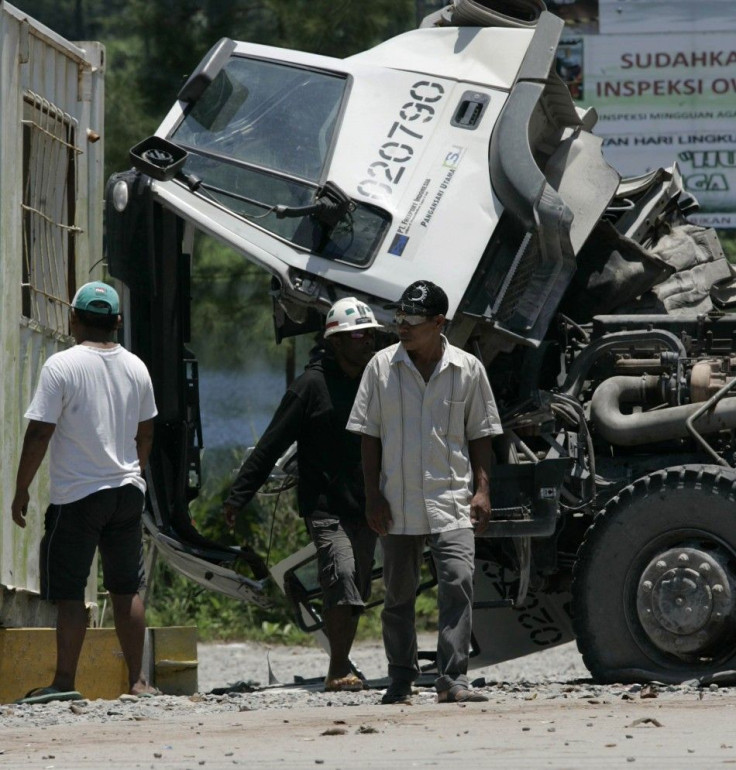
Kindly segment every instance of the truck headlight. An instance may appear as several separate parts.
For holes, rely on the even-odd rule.
[[[115,210],[121,213],[126,209],[129,201],[129,190],[127,182],[123,180],[119,180],[114,185],[112,193],[112,199]]]

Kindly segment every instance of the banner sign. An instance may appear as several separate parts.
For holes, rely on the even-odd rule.
[[[690,34],[694,32],[715,31],[736,31],[736,17],[733,0],[599,0],[599,32],[605,34],[639,34],[658,35],[663,32]]]
[[[701,0],[697,3],[672,0],[599,0],[599,9],[596,0],[548,3],[551,9],[566,20],[567,27],[558,50],[557,69],[581,107],[594,107],[600,116],[594,132],[603,137],[605,158],[624,176],[637,175],[678,162],[687,189],[696,196],[702,209],[690,219],[704,225],[725,228],[736,227],[736,37],[732,32],[736,27],[733,0]]]

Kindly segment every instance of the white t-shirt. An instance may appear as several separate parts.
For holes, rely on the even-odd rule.
[[[154,417],[157,413],[151,380],[145,365],[139,358],[119,345],[110,349],[97,348],[81,344],[52,355],[43,366],[37,390],[25,416],[29,419],[57,425],[50,443],[50,503],[65,504],[84,498],[96,491],[133,484],[145,493],[146,486],[140,470],[135,440],[139,423]]]
[[[476,357],[449,344],[443,335],[443,355],[426,384],[402,344],[396,344],[376,353],[365,369],[346,430],[382,439],[381,490],[390,507],[394,523],[388,533],[396,535],[418,535],[471,527],[470,508],[473,481],[467,441],[503,433],[492,391],[483,365]]]

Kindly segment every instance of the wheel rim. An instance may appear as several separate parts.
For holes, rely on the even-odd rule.
[[[635,635],[650,655],[691,662],[705,658],[711,659],[727,654],[730,649],[736,610],[736,554],[731,547],[709,533],[673,532],[640,553],[629,576],[631,589],[635,596],[635,617],[630,617]]]

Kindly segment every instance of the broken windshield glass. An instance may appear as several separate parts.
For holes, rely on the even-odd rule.
[[[331,154],[335,129],[345,95],[347,80],[345,76],[244,57],[232,57],[172,134],[172,139],[189,152],[184,171],[200,180],[208,196],[240,216],[257,220],[257,224],[304,249],[324,257],[363,266],[369,263],[391,218],[373,206],[360,204],[333,228],[327,228],[312,217],[279,218],[273,210],[274,206],[303,207],[313,203]]]
[[[335,126],[346,85],[345,78],[331,74],[306,70],[266,61],[232,57],[174,133],[175,140],[195,151],[199,150],[291,176],[315,182],[319,180],[331,146]]]

